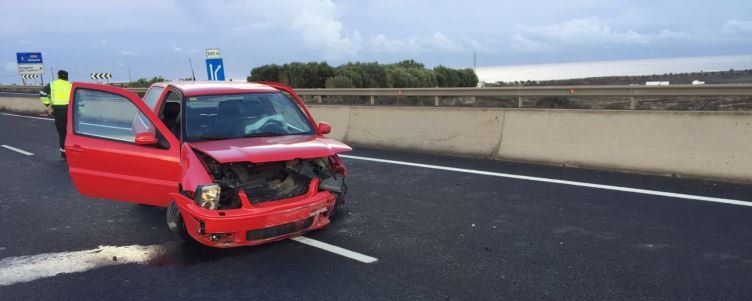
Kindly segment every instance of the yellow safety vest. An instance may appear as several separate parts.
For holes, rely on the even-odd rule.
[[[72,84],[66,80],[58,79],[50,83],[50,87],[51,105],[68,105],[70,97]]]

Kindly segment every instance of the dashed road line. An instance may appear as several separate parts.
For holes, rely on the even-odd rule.
[[[735,205],[752,207],[752,202],[731,199],[710,197],[668,192],[652,190],[598,184],[583,182],[554,179],[493,172],[451,167],[425,164],[375,158],[347,155],[339,155],[343,158],[391,164],[457,172],[507,178],[539,182],[567,185],[626,192],[676,198]]]
[[[307,237],[301,236],[291,238],[291,240],[327,251],[333,253],[364,263],[375,263],[378,259],[373,257],[352,251],[336,246],[316,240]]]
[[[49,118],[30,116],[16,114],[6,113],[0,113],[0,115],[10,116],[26,118],[41,120],[54,121],[54,119],[53,118]]]
[[[28,156],[32,156],[34,155],[33,153],[10,146],[6,145],[0,145],[2,147],[15,152]]]

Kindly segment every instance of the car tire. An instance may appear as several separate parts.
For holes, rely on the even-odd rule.
[[[167,208],[166,219],[167,225],[170,230],[174,233],[183,241],[192,241],[192,239],[187,232],[181,215],[178,207],[175,202],[171,202]]]
[[[347,199],[347,186],[344,182],[342,188],[342,192],[337,194],[337,198],[336,198],[334,206],[333,206],[331,214],[329,215],[330,219],[336,218],[338,213],[345,204]]]

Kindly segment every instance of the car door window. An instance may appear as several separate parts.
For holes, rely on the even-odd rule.
[[[115,94],[99,91],[81,89],[77,89],[74,96],[75,107],[73,113],[73,128],[75,134],[90,136],[112,140],[133,143],[137,132],[149,131],[153,131],[154,128],[150,121],[141,114],[136,106],[130,101],[124,97]]]
[[[156,86],[149,89],[146,94],[143,98],[144,101],[150,109],[154,110],[161,95],[164,89],[163,87]]]

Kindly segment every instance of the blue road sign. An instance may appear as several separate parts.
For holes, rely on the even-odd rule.
[[[213,59],[206,59],[207,76],[208,80],[224,81],[225,79],[223,63],[223,59],[219,58]]]
[[[31,53],[16,53],[17,57],[17,63],[20,64],[39,64],[43,63],[42,56],[42,54],[38,52],[35,52]]]

